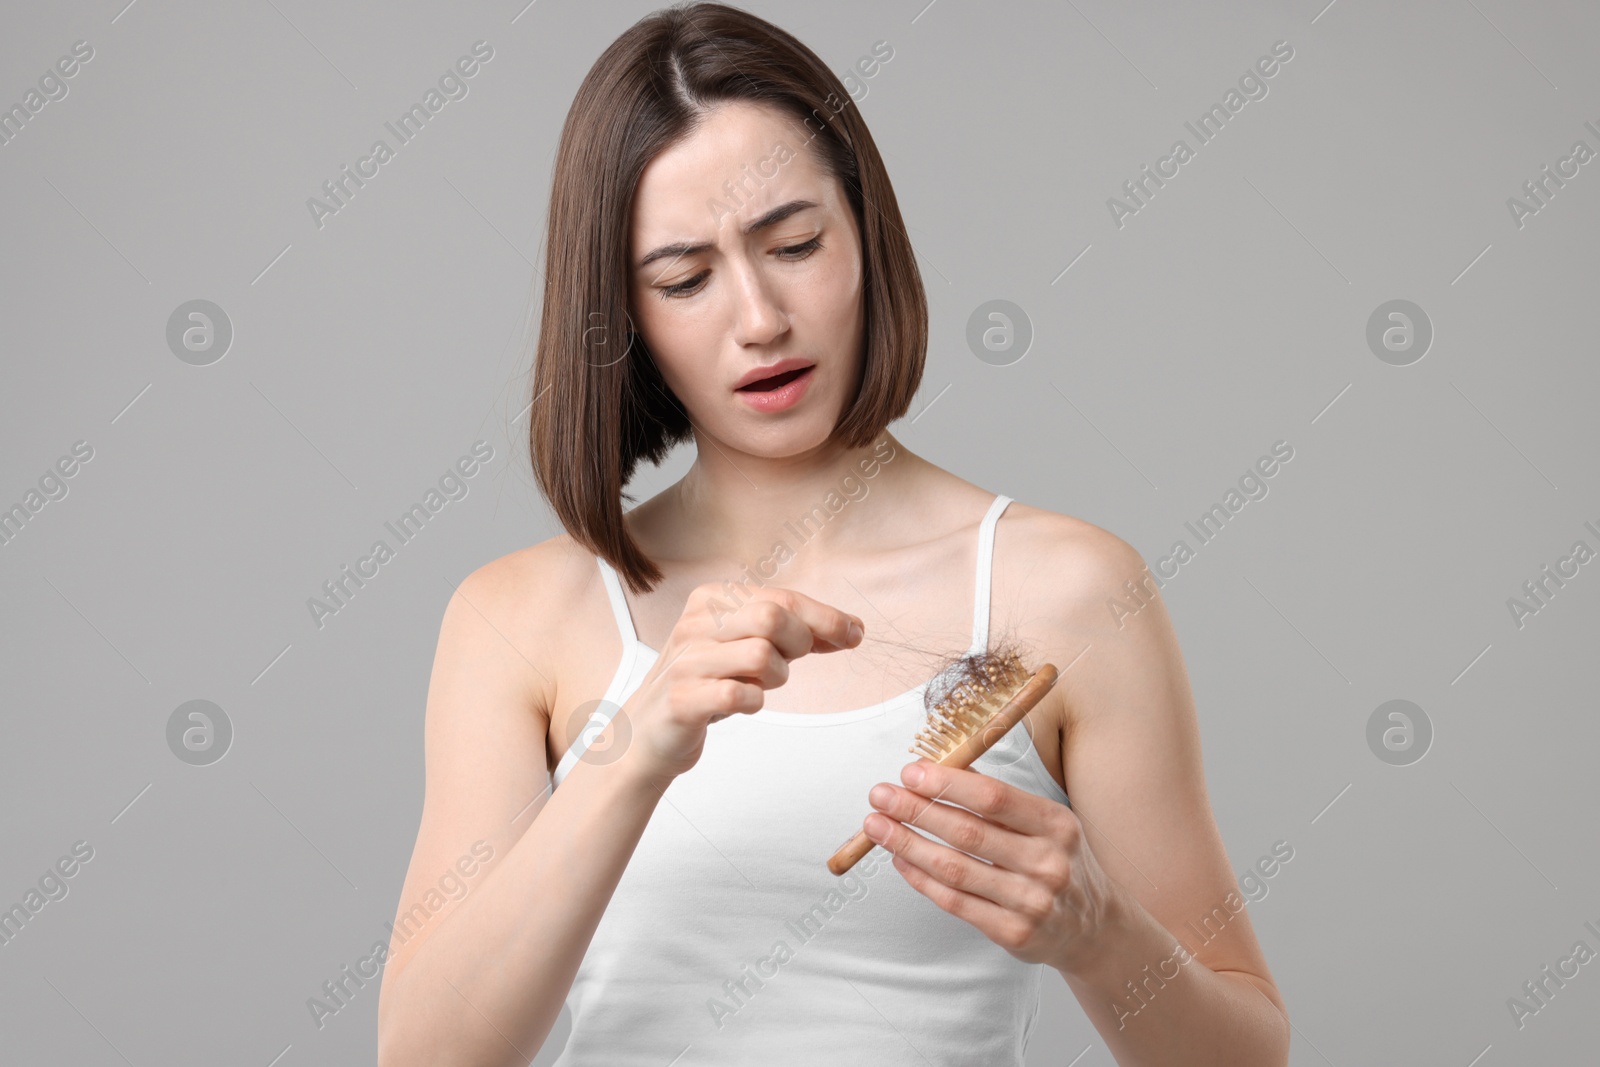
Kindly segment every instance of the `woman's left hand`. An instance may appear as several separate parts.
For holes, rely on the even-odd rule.
[[[952,769],[921,759],[902,769],[903,788],[880,782],[868,795],[876,810],[863,820],[867,835],[894,855],[893,864],[909,884],[945,911],[972,924],[1015,957],[1031,963],[1049,963],[1065,974],[1093,957],[1096,938],[1108,926],[1120,901],[1118,887],[1107,877],[1087,845],[1079,819],[1069,807],[970,769]],[[911,824],[955,847],[931,840],[906,826]]]

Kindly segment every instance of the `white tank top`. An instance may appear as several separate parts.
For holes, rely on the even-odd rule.
[[[876,1067],[1019,1067],[1037,1014],[1043,965],[1023,962],[913,889],[877,846],[845,876],[833,876],[824,863],[861,825],[871,806],[866,793],[879,781],[898,783],[912,740],[925,721],[923,693],[931,679],[911,690],[871,706],[819,714],[761,710],[712,723],[699,762],[664,791],[597,927],[568,995],[572,1032],[554,1067],[765,1067],[872,1064]],[[611,716],[636,690],[658,653],[638,640],[616,570],[597,557],[622,638],[622,659],[599,708],[555,769],[556,787]],[[1014,729],[973,765],[976,770],[1064,804],[1068,797],[1046,769],[1025,728]],[[979,528],[971,652],[987,648],[994,525],[1011,498],[998,495]]]

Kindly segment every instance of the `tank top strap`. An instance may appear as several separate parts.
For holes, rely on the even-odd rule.
[[[993,550],[996,525],[1000,516],[1013,498],[998,493],[980,525],[977,553],[973,614],[973,638],[968,654],[977,654],[988,648]]]
[[[595,555],[605,585],[612,610],[625,651],[632,645],[639,642],[623,592],[619,577],[614,568],[603,557]]]

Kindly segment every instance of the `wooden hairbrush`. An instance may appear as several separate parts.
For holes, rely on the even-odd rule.
[[[941,766],[965,769],[1000,740],[1027,715],[1057,681],[1058,670],[1048,662],[1031,674],[1015,654],[984,654],[965,657],[948,673],[956,676],[928,711],[927,722],[908,750]],[[856,833],[827,860],[828,869],[837,876],[845,874],[877,844],[863,830]]]

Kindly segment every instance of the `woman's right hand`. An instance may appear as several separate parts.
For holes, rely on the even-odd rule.
[[[809,653],[838,651],[859,645],[864,629],[861,619],[795,591],[776,587],[758,587],[740,607],[730,612],[722,584],[703,584],[694,589],[650,672],[616,715],[629,731],[625,758],[661,788],[699,761],[709,724],[731,715],[755,713],[764,705],[764,690],[779,687],[788,679],[790,661]]]

